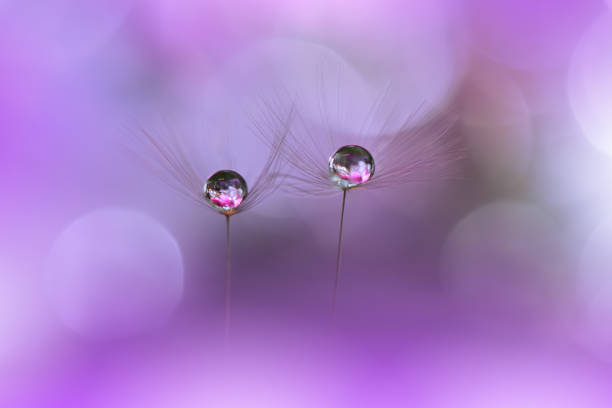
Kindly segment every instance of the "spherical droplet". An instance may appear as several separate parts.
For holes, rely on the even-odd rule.
[[[222,170],[213,174],[207,181],[204,187],[204,191],[205,197],[214,208],[226,214],[230,214],[236,210],[246,197],[248,193],[247,184],[243,177],[237,172],[230,170]]]
[[[347,145],[337,150],[329,159],[329,167],[330,177],[333,182],[343,189],[355,187],[368,181],[373,176],[375,168],[373,156],[364,148],[356,145]]]

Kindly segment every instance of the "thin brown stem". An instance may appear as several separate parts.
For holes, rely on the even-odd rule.
[[[340,267],[342,247],[343,231],[343,226],[345,207],[347,193],[348,189],[343,189],[343,193],[341,210],[340,223],[337,251],[336,266],[334,288],[333,292],[332,307],[332,317],[335,317],[336,313],[337,293],[338,292]]]
[[[230,261],[231,257],[230,236],[230,215],[225,215],[226,219],[226,251],[225,274],[225,341],[226,347],[229,343],[229,339],[231,320],[231,266]]]

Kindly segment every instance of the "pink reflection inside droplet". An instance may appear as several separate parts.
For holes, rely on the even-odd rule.
[[[369,180],[371,176],[371,166],[363,161],[361,161],[354,165],[351,166],[348,173],[340,171],[338,171],[338,175],[341,179],[349,181],[352,184],[360,184],[365,182]]]
[[[211,202],[215,205],[220,207],[229,208],[236,208],[242,203],[243,199],[243,193],[242,189],[238,189],[234,187],[230,187],[222,190],[214,195],[211,196]]]

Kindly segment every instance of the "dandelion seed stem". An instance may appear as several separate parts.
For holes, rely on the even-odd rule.
[[[338,290],[339,280],[340,265],[341,259],[342,246],[343,232],[343,226],[346,198],[348,189],[343,189],[343,193],[341,210],[340,223],[338,242],[337,251],[336,266],[334,288],[333,292],[332,307],[332,317],[335,317],[336,313],[337,294]]]
[[[226,348],[229,342],[229,338],[231,318],[231,266],[230,261],[231,257],[230,236],[230,215],[225,215],[226,219],[226,248],[225,271],[225,339]]]

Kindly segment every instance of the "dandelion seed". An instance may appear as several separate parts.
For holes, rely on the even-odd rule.
[[[281,150],[288,132],[287,121],[281,121],[278,126],[270,130],[266,136],[271,148],[267,159],[251,190],[248,189],[246,180],[235,170],[220,170],[211,175],[205,182],[196,169],[203,167],[194,158],[193,152],[186,151],[181,140],[176,133],[169,131],[160,135],[142,129],[140,133],[143,137],[147,151],[142,159],[154,169],[159,178],[184,197],[198,205],[209,207],[225,216],[226,242],[225,283],[225,341],[228,342],[231,323],[231,269],[230,220],[231,216],[253,208],[274,192],[279,186],[282,165]]]
[[[320,110],[322,117],[317,124],[302,115],[294,98],[290,98],[292,124],[281,153],[294,171],[286,176],[290,190],[295,193],[309,195],[329,195],[342,191],[342,196],[336,265],[332,302],[332,314],[335,315],[339,282],[345,208],[348,191],[355,188],[372,189],[393,188],[405,184],[441,180],[451,178],[451,165],[464,156],[459,141],[450,131],[455,124],[455,114],[422,114],[419,125],[413,123],[418,111],[409,116],[399,130],[388,131],[391,122],[397,118],[397,111],[391,112],[383,122],[382,128],[371,137],[366,138],[364,134],[348,134],[331,126],[326,116],[326,108],[322,105]],[[269,126],[276,126],[284,118],[282,105],[277,101],[276,105],[268,103],[267,107],[270,114],[258,128],[259,134],[264,134]],[[381,108],[383,96],[370,111],[371,116],[376,115]],[[338,138],[352,143],[338,148]],[[340,104],[338,95],[335,99],[337,111]],[[362,130],[369,129],[368,123],[363,123]],[[331,156],[325,157],[325,151],[332,152]]]

